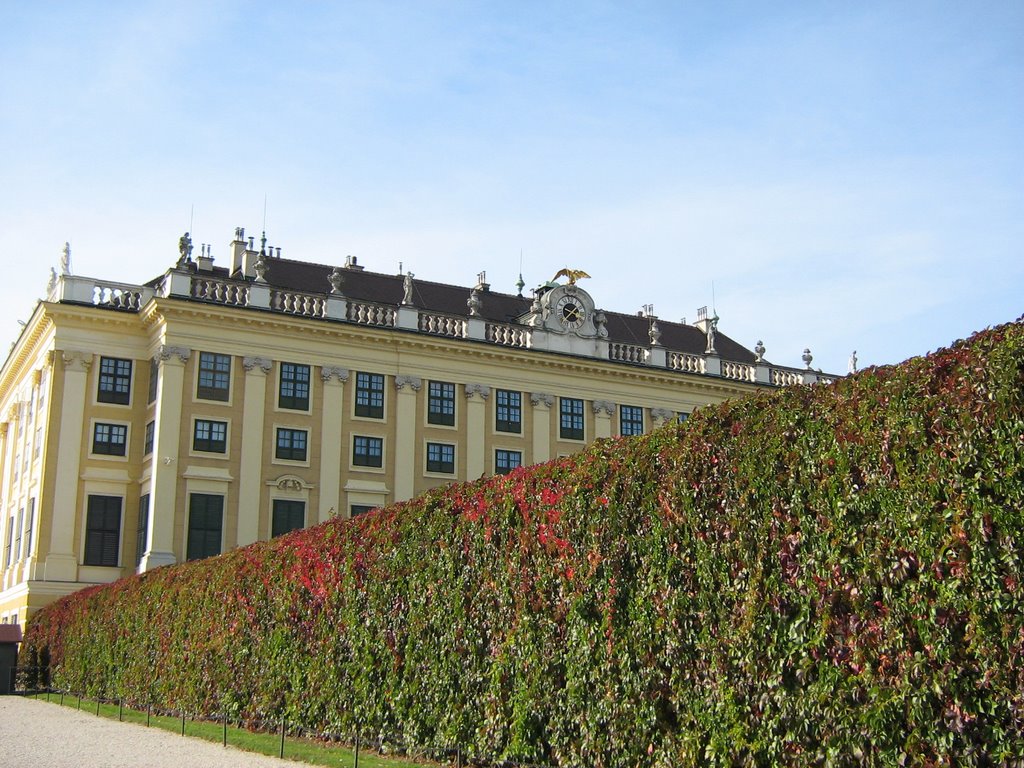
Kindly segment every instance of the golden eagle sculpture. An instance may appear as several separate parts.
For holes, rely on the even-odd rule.
[[[575,285],[578,279],[586,278],[590,278],[589,274],[582,270],[563,268],[556,273],[551,282],[557,281],[561,277],[568,277],[568,285]]]

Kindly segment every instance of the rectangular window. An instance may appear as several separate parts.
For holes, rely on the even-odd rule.
[[[221,401],[229,401],[231,360],[230,356],[220,354],[201,352],[199,356],[199,367],[197,396],[202,399]]]
[[[145,430],[144,451],[144,455],[148,455],[152,454],[154,448],[155,434],[155,421],[151,421],[147,423]]]
[[[522,465],[522,454],[520,451],[499,449],[495,453],[495,474],[506,474]]]
[[[428,387],[428,423],[440,425],[455,426],[455,385],[450,383],[430,381]]]
[[[310,376],[310,366],[306,365],[287,363],[280,363],[279,395],[278,402],[280,408],[284,409],[309,410]]]
[[[377,508],[377,507],[369,505],[352,504],[350,507],[350,517],[356,517],[360,515],[365,514]]]
[[[521,392],[497,389],[496,394],[496,415],[495,427],[496,431],[519,434],[522,430],[522,415]]]
[[[159,365],[158,359],[155,357],[150,360],[148,395],[147,403],[151,404],[155,402],[157,398],[158,383]]]
[[[560,438],[570,440],[584,440],[584,403],[583,399],[565,398],[560,398]]]
[[[227,422],[202,419],[197,419],[194,423],[193,450],[201,452],[226,453],[226,438]]]
[[[189,501],[189,521],[187,547],[187,560],[196,560],[220,554],[221,550],[224,497],[220,495],[197,493],[191,493]]]
[[[22,536],[24,521],[24,509],[20,509],[18,514],[16,527],[15,530],[14,557],[16,561],[20,560],[22,557]]]
[[[24,557],[32,556],[32,542],[34,522],[35,505],[35,498],[29,499],[29,509],[26,528],[24,536]]]
[[[12,560],[13,543],[14,521],[13,516],[8,519],[7,534],[5,540],[4,568],[10,567]]]
[[[126,456],[127,426],[119,424],[95,423],[94,429],[92,453],[100,455]]]
[[[358,372],[356,376],[356,396],[355,415],[362,417],[382,419],[384,415],[384,375]]]
[[[149,518],[150,494],[143,494],[139,500],[139,504],[137,526],[136,551],[136,556],[135,565],[138,567],[145,552],[147,545]]]
[[[685,412],[679,412],[677,415],[677,419],[679,423],[685,422],[689,418],[689,414]]]
[[[117,496],[89,495],[87,505],[86,535],[84,564],[91,566],[117,567],[119,558],[122,498]]]
[[[383,439],[379,438],[363,436],[354,436],[353,441],[353,449],[352,464],[356,466],[383,467]]]
[[[426,466],[428,472],[454,474],[455,470],[455,445],[439,443],[427,443],[427,459]]]
[[[624,436],[642,435],[644,431],[643,416],[643,409],[640,407],[624,405],[620,407],[620,434]]]
[[[105,357],[101,357],[97,400],[104,403],[129,404],[132,366],[132,360]]]
[[[285,533],[305,527],[305,502],[297,500],[289,500],[275,499],[273,503],[271,536],[275,537]]]
[[[37,402],[37,408],[42,409],[46,400],[48,388],[48,373],[45,367],[40,373],[39,396]]]
[[[284,460],[305,461],[307,457],[307,431],[287,428],[277,428],[276,433],[276,445],[275,458]]]

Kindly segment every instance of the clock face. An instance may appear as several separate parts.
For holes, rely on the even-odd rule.
[[[568,295],[564,295],[557,301],[555,309],[556,315],[559,321],[564,327],[575,330],[579,329],[583,325],[585,318],[585,309],[579,300],[573,296]]]

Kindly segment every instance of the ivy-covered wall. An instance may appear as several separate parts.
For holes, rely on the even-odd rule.
[[[638,438],[603,441],[574,457],[435,492],[352,521],[336,521],[200,562],[166,568],[73,595],[36,614],[28,629],[21,663],[49,658],[58,683],[98,694],[255,719],[281,716],[311,728],[390,735],[409,743],[564,766],[997,764],[1024,756],[1024,325],[1017,321],[898,367],[871,369],[827,387],[793,387],[705,409],[684,424]]]

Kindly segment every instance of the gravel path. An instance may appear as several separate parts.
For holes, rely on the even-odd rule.
[[[52,703],[15,696],[0,696],[0,766],[7,768],[175,768],[198,766],[205,768],[295,768],[302,764],[247,752],[141,725],[118,722]]]

